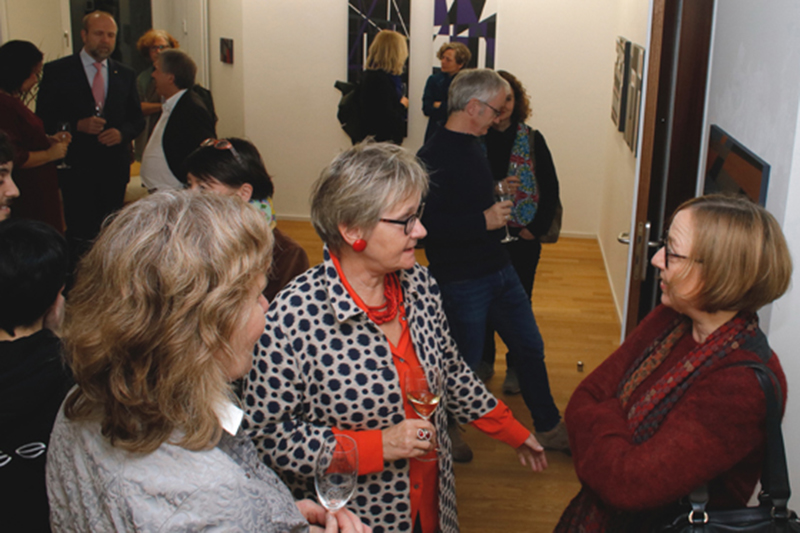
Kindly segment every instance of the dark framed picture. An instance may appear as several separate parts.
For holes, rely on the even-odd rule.
[[[220,60],[224,63],[233,64],[233,39],[225,38],[220,38]]]

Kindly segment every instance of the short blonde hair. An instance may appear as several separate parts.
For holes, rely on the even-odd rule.
[[[391,74],[399,75],[402,74],[404,66],[409,54],[406,39],[402,34],[391,30],[382,30],[375,37],[369,48],[367,60],[366,69],[373,70],[383,70]]]
[[[727,311],[755,311],[783,295],[790,283],[792,271],[792,261],[784,236],[778,223],[767,210],[744,197],[715,194],[690,199],[679,206],[675,213],[685,209],[691,212],[695,228],[690,255],[696,262],[694,267],[701,267],[702,285],[693,297],[695,307],[706,312]]]
[[[345,242],[339,230],[340,224],[350,228],[359,228],[369,233],[376,225],[384,212],[413,196],[424,197],[428,190],[428,175],[414,154],[406,149],[391,143],[374,143],[371,137],[338,155],[322,172],[311,193],[311,217],[313,226],[323,241],[332,251],[337,252]]]
[[[246,306],[256,280],[267,272],[271,256],[272,238],[269,225],[261,213],[237,197],[174,191],[158,193],[129,205],[107,222],[92,249],[80,262],[75,285],[69,295],[63,334],[66,355],[78,386],[66,399],[65,414],[72,420],[100,420],[103,435],[115,446],[133,452],[150,453],[174,436],[178,441],[173,443],[193,451],[213,447],[222,434],[214,406],[232,395],[225,371],[229,359],[236,357],[231,345],[232,338],[245,319]]]
[[[444,54],[448,50],[453,50],[456,63],[460,66],[466,65],[470,60],[472,56],[471,52],[467,46],[459,42],[446,42],[441,46],[436,55],[437,58],[441,60]]]

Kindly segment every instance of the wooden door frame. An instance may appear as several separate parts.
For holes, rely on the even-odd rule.
[[[624,331],[627,336],[649,310],[645,302],[651,300],[656,289],[652,282],[654,274],[651,266],[646,268],[649,286],[642,289],[642,267],[651,255],[646,240],[657,240],[668,218],[678,205],[696,194],[703,123],[714,5],[714,0],[653,0],[650,45],[641,137],[642,139],[635,216],[630,239],[633,249],[630,257]],[[649,221],[653,228],[648,236],[644,228]]]

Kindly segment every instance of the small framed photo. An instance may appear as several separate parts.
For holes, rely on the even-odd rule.
[[[233,39],[225,38],[220,38],[220,58],[221,62],[229,64],[233,64]]]

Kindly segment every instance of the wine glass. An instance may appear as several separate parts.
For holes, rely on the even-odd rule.
[[[513,202],[515,195],[510,185],[505,181],[500,180],[495,184],[494,191],[495,197],[498,202],[509,201]],[[505,226],[505,232],[506,236],[499,242],[504,243],[509,243],[518,240],[518,237],[511,236],[509,233],[507,222]]]
[[[335,512],[345,506],[351,497],[355,490],[358,472],[358,465],[357,448],[355,440],[348,436],[340,434],[334,434],[324,440],[316,462],[315,479],[315,487],[320,502],[329,512]]]
[[[68,121],[58,122],[57,128],[58,127],[58,132],[69,133],[71,129],[70,123]],[[67,164],[65,159],[62,159],[56,166],[57,169],[69,169],[72,167]]]
[[[441,398],[441,391],[442,387],[440,374],[437,368],[432,368],[428,375],[423,367],[412,367],[405,375],[405,392],[410,404],[416,413],[423,419],[428,421],[436,410]],[[416,458],[421,461],[431,461],[436,460],[438,447],[427,454]]]

